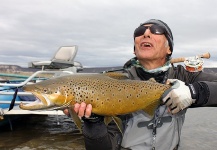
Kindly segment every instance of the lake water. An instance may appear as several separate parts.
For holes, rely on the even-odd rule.
[[[83,137],[76,128],[70,118],[60,115],[58,119],[57,116],[40,116],[34,115],[32,116],[26,116],[19,119],[13,122],[13,131],[11,131],[9,125],[0,128],[0,150],[49,150],[85,150],[84,146]],[[181,145],[180,150],[212,150],[216,149],[217,143],[217,108],[209,107],[211,108],[199,108],[189,109],[187,112],[186,119],[185,123],[183,127],[181,139]]]
[[[10,131],[10,126],[1,127],[0,132],[0,149],[3,150],[40,150],[46,150],[50,149],[55,150],[85,150],[84,146],[83,137],[76,128],[70,118],[63,116],[59,116],[58,120],[56,116],[39,116],[35,115],[33,116],[29,116],[23,117],[13,122],[13,131]]]

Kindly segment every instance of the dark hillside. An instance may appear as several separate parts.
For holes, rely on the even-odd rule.
[[[35,72],[41,69],[25,68],[15,65],[0,65],[0,73],[11,73],[28,72]],[[109,71],[121,69],[123,67],[119,66],[116,66],[118,67],[96,67],[88,68],[84,68],[82,72],[81,70],[80,73],[97,73],[105,71]],[[217,68],[204,68],[204,71],[210,73],[215,73],[216,75],[217,71]]]

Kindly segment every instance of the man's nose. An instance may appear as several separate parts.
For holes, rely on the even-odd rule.
[[[144,37],[150,37],[151,32],[150,29],[151,28],[147,28],[143,34]]]

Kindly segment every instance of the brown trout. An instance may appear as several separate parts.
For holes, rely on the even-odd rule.
[[[114,116],[126,114],[134,112],[139,110],[143,110],[150,115],[153,115],[155,110],[160,103],[161,96],[166,90],[170,88],[170,85],[161,84],[153,81],[144,81],[132,80],[126,79],[125,75],[121,73],[112,73],[108,74],[76,74],[58,77],[33,84],[24,86],[22,90],[30,92],[38,98],[35,102],[28,104],[20,104],[20,109],[31,110],[37,110],[51,108],[59,109],[63,108],[72,107],[75,103],[79,103],[84,102],[88,104],[92,104],[92,112],[99,115],[114,117]]]

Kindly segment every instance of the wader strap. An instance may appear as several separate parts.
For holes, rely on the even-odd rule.
[[[147,127],[149,129],[153,129],[153,119],[149,121],[144,121],[140,122],[137,124],[138,128]],[[164,116],[166,117],[161,117],[159,121],[158,119],[158,122],[157,127],[161,127],[163,124],[164,123],[171,122],[172,121],[172,117],[170,116]]]

